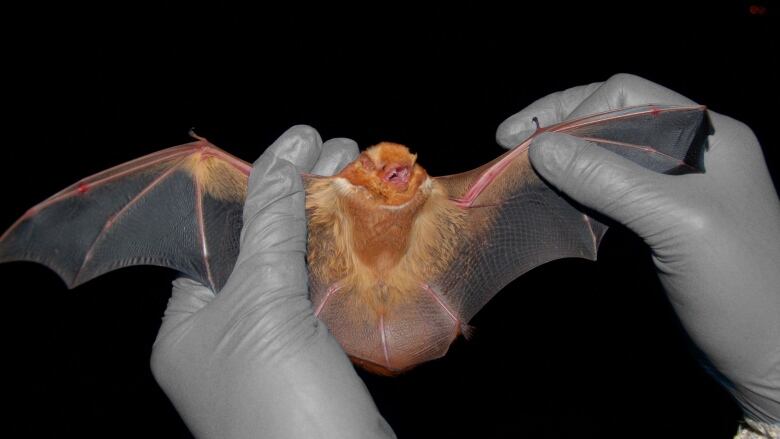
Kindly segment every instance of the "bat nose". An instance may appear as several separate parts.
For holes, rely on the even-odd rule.
[[[405,165],[389,165],[384,167],[384,173],[382,179],[398,190],[405,190],[409,183],[410,173],[409,167]]]

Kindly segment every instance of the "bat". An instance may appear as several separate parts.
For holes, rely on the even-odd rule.
[[[469,335],[468,321],[504,286],[530,269],[555,259],[576,257],[594,260],[607,226],[562,196],[537,176],[528,160],[528,148],[535,136],[547,131],[564,133],[585,139],[654,171],[671,174],[702,172],[708,127],[705,106],[644,105],[592,115],[537,129],[528,139],[492,161],[466,173],[431,178],[405,146],[384,142],[367,149],[335,176],[326,177],[304,174],[308,223],[307,258],[311,299],[315,314],[325,323],[355,364],[375,373],[393,375],[444,355],[458,335]],[[71,289],[109,271],[132,265],[155,265],[173,268],[217,291],[225,285],[238,256],[243,207],[251,165],[196,136],[196,141],[150,154],[78,181],[25,212],[0,238],[0,262],[31,260],[53,269]]]

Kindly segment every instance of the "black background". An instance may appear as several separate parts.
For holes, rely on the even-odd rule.
[[[6,203],[0,214],[0,228],[9,225],[27,208],[79,178],[161,148],[187,142],[190,127],[236,156],[252,162],[282,131],[299,122],[315,126],[324,138],[351,137],[364,147],[385,139],[408,144],[433,176],[468,170],[502,153],[493,138],[499,122],[541,96],[576,85],[605,80],[614,73],[629,72],[648,78],[754,127],[777,182],[779,160],[772,96],[778,91],[777,44],[769,40],[776,23],[774,3],[764,1],[765,14],[752,14],[747,2],[682,7],[628,2],[573,10],[562,3],[518,10],[444,6],[428,11],[381,6],[352,20],[344,10],[245,11],[166,4],[145,8],[27,10],[7,14],[4,62],[4,148],[0,178]],[[510,284],[471,323],[479,329],[473,341],[457,341],[446,358],[426,364],[396,379],[362,375],[382,412],[401,438],[426,437],[732,437],[740,413],[729,397],[700,367],[655,277],[648,251],[628,232],[617,227],[607,233],[598,262],[563,260],[544,265]],[[162,268],[136,267],[114,272],[69,292],[53,272],[29,262],[1,265],[7,372],[5,398],[12,406],[5,424],[21,436],[138,437],[191,437],[149,373],[148,359],[174,274]]]

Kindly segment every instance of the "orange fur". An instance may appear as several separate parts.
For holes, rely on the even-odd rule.
[[[415,163],[415,157],[402,145],[382,143],[364,152],[336,177],[307,179],[307,209],[309,216],[308,258],[312,281],[312,293],[316,308],[323,299],[324,291],[336,284],[340,286],[339,294],[350,294],[353,309],[344,312],[363,312],[366,308],[374,311],[367,319],[374,320],[380,315],[393,312],[394,306],[407,300],[411,294],[419,294],[422,285],[434,278],[454,257],[456,237],[465,224],[464,212],[452,203],[443,187],[428,176],[424,169]],[[406,164],[414,167],[407,190],[399,192],[384,184],[375,171],[387,163]]]
[[[416,155],[410,153],[406,146],[387,142],[382,142],[362,152],[360,156],[346,167],[339,175],[348,180],[351,184],[365,188],[375,197],[379,203],[387,205],[401,205],[411,200],[417,193],[421,184],[429,177],[423,168],[416,164]],[[408,167],[411,171],[411,177],[405,191],[400,191],[385,182],[379,177],[379,173],[388,165],[400,165]]]
[[[224,201],[242,202],[246,197],[247,185],[248,181],[247,176],[229,164],[219,157],[209,154],[199,152],[193,154],[187,158],[183,164],[183,167],[194,176],[195,181],[200,185],[204,193],[209,195],[214,198]]]

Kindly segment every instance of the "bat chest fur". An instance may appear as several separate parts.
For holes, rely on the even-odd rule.
[[[462,215],[439,187],[421,194],[405,205],[388,207],[369,202],[364,198],[346,195],[330,199],[314,197],[311,191],[307,201],[310,216],[309,259],[313,290],[312,295],[315,304],[327,296],[326,291],[333,291],[336,284],[339,295],[348,295],[351,305],[357,308],[368,307],[370,314],[378,315],[391,312],[394,306],[412,300],[452,257],[458,229],[463,225]]]
[[[378,276],[386,275],[395,268],[408,252],[411,237],[409,232],[415,217],[413,212],[395,211],[391,212],[376,211],[363,214],[357,213],[348,220],[352,223],[354,238],[352,245],[352,250],[359,261],[364,265],[371,268]]]
[[[377,312],[386,312],[394,303],[405,300],[410,291],[416,290],[415,286],[424,282],[414,270],[413,252],[416,243],[413,234],[421,210],[427,200],[427,196],[420,195],[403,207],[388,208],[368,205],[359,199],[347,200],[343,226],[350,229],[352,238],[349,242],[335,243],[346,247],[344,253],[351,256],[346,264],[349,272],[340,281],[362,302],[369,305]]]

